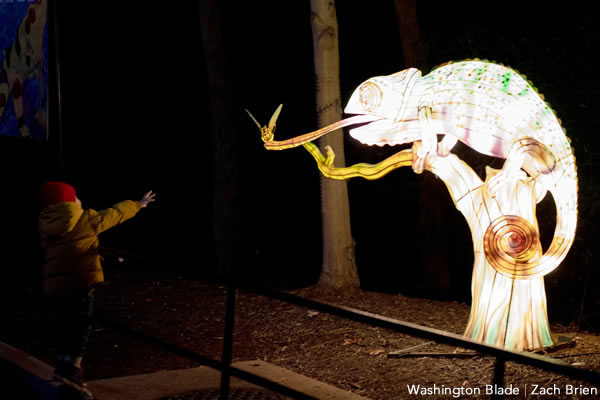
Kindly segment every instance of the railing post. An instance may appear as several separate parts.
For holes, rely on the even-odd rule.
[[[504,385],[505,361],[503,357],[497,355],[495,363],[493,379],[494,391],[493,395],[490,397],[494,400],[499,400],[503,399]]]
[[[237,287],[227,286],[226,313],[224,331],[224,340],[221,364],[222,369],[221,372],[220,400],[227,400],[229,395],[230,379],[230,373],[229,369],[231,365],[233,340],[233,333],[235,314],[235,306],[237,290]]]

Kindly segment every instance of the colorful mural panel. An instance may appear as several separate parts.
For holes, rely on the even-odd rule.
[[[0,136],[13,137],[34,138],[47,141],[48,79],[48,42],[47,19],[47,0],[19,1],[0,1]]]

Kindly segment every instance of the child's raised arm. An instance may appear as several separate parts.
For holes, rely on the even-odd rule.
[[[92,220],[98,234],[109,229],[135,216],[140,209],[146,207],[151,202],[155,201],[155,194],[150,191],[145,193],[141,200],[137,201],[126,200],[116,204],[113,206],[104,210],[98,211],[96,213]]]

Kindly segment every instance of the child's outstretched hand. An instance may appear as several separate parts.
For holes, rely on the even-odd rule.
[[[141,205],[142,208],[146,207],[148,204],[156,200],[155,199],[156,194],[151,191],[150,191],[146,193],[145,193],[140,201]]]

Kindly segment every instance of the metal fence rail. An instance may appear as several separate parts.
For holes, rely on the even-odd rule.
[[[228,286],[223,355],[222,360],[218,361],[166,342],[153,336],[107,319],[97,318],[101,324],[141,341],[147,342],[170,352],[198,363],[221,371],[220,399],[228,399],[230,375],[296,399],[316,399],[314,397],[281,384],[231,366],[236,295],[239,289],[244,291],[261,295],[288,303],[370,325],[388,329],[413,336],[441,343],[477,351],[484,355],[491,356],[496,358],[492,383],[502,387],[504,383],[505,361],[511,361],[538,368],[595,384],[600,384],[600,373],[575,367],[550,357],[527,352],[513,351],[475,341],[456,334],[415,324],[344,306],[324,303],[268,288],[245,285]],[[503,398],[499,395],[492,398]]]
[[[464,336],[403,321],[379,315],[348,307],[320,302],[267,288],[255,288],[247,287],[243,290],[280,300],[288,303],[338,316],[355,321],[392,330],[441,343],[478,351],[486,355],[493,356],[498,360],[511,361],[536,367],[563,375],[593,383],[600,384],[600,374],[596,372],[574,367],[553,358],[532,353],[508,350],[495,346],[489,345],[469,339]]]

